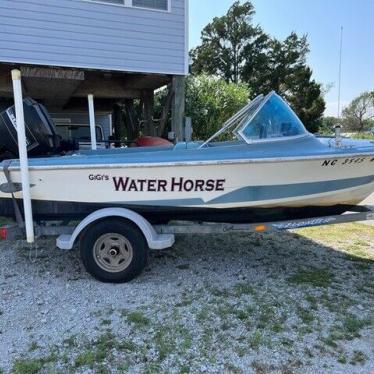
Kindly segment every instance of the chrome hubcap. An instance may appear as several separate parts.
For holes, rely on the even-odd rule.
[[[99,267],[108,272],[116,273],[124,270],[128,267],[131,262],[133,258],[133,248],[131,244],[126,237],[120,234],[114,233],[109,233],[103,235],[98,238],[94,245],[94,257],[95,261]]]

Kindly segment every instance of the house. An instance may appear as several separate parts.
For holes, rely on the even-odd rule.
[[[124,137],[124,123],[128,139],[137,136],[139,132],[134,116],[135,109],[141,108],[143,115],[142,132],[153,136],[164,132],[170,108],[172,113],[172,129],[180,140],[182,136],[182,126],[184,115],[184,77],[188,72],[188,0],[0,0],[0,109],[12,101],[12,84],[10,71],[15,68],[21,69],[24,94],[42,102],[58,118],[71,118],[73,113],[80,113],[88,121],[87,98],[91,93],[94,97],[96,115],[113,119],[114,137],[119,138]],[[153,118],[154,91],[168,85],[168,93],[161,118]]]

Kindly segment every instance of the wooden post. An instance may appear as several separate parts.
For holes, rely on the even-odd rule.
[[[120,105],[116,104],[115,105],[113,109],[113,119],[114,133],[114,137],[117,142],[115,144],[116,148],[121,146],[121,141],[124,134],[123,133],[123,129],[124,125],[122,108]]]
[[[168,86],[168,92],[164,106],[162,110],[157,136],[163,136],[165,135],[165,131],[167,124],[172,103],[174,95],[173,87],[171,83]]]
[[[127,132],[127,141],[131,142],[135,140],[135,139],[139,137],[139,124],[137,120],[136,121],[136,116],[134,104],[134,99],[126,99],[125,102],[125,120]]]
[[[184,133],[183,128],[184,128],[183,124],[185,113],[185,76],[174,76],[172,80],[173,90],[174,93],[172,107],[172,130],[174,133],[176,142],[184,140]]]
[[[144,135],[153,136],[156,134],[154,125],[153,121],[154,107],[154,91],[148,90],[150,91],[144,91],[142,96],[143,106],[144,131]]]

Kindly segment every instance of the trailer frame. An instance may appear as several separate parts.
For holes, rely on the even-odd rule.
[[[243,223],[221,223],[178,221],[173,222],[169,224],[157,225],[153,225],[140,215],[128,209],[120,208],[112,208],[102,209],[93,213],[88,216],[77,225],[70,224],[60,221],[42,221],[34,225],[36,238],[47,237],[57,237],[56,244],[58,249],[65,250],[71,250],[79,239],[80,234],[90,225],[100,220],[116,217],[126,219],[136,224],[147,240],[150,249],[159,250],[171,247],[174,243],[174,236],[180,234],[221,234],[231,232],[253,233],[278,231],[355,222],[374,221],[374,206],[362,206],[353,207],[352,210],[341,215],[331,215],[301,219],[285,220],[251,224]],[[0,225],[0,239],[11,241],[12,240],[22,239],[25,235],[24,228],[16,224]]]

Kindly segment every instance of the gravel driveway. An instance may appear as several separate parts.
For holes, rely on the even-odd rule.
[[[29,373],[301,373],[374,373],[374,229],[370,226],[352,224],[282,233],[247,235],[180,236],[172,250],[151,253],[148,269],[130,284],[114,285],[99,283],[86,274],[80,263],[77,251],[59,253],[51,240],[39,242],[39,247],[30,252],[19,242],[10,244],[0,241],[0,372]]]

